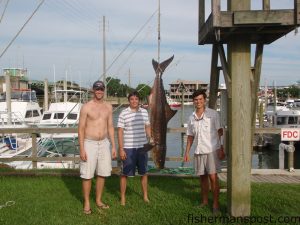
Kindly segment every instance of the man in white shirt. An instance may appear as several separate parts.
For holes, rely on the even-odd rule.
[[[218,112],[205,106],[206,98],[206,94],[204,90],[196,90],[192,96],[195,110],[189,118],[187,130],[187,143],[184,158],[185,163],[190,160],[189,152],[195,139],[194,166],[196,175],[200,175],[201,187],[202,202],[199,206],[204,207],[208,205],[209,180],[210,180],[213,194],[213,212],[215,215],[220,213],[219,208],[219,185],[217,173],[220,169],[220,159],[222,156],[223,150],[223,146],[221,143],[221,137],[223,134],[223,130],[220,125],[220,121]]]

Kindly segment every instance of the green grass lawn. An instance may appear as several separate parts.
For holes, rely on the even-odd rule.
[[[128,180],[127,197],[127,205],[123,208],[119,203],[119,176],[112,176],[106,180],[105,191],[103,197],[103,201],[112,207],[106,210],[97,210],[94,201],[95,197],[93,188],[91,198],[93,202],[92,206],[93,214],[88,216],[82,214],[81,181],[79,177],[61,176],[57,177],[44,175],[42,176],[0,176],[0,205],[4,204],[8,201],[15,201],[15,204],[9,207],[4,207],[0,209],[0,224],[18,225],[23,224],[29,225],[38,224],[60,224],[64,225],[83,224],[157,224],[199,224],[202,216],[202,223],[204,218],[212,217],[210,208],[201,209],[196,207],[200,204],[199,184],[197,178],[154,177],[149,177],[149,192],[150,204],[145,204],[142,199],[139,176]],[[275,220],[279,218],[287,218],[285,223],[280,224],[300,224],[298,223],[288,223],[287,220],[293,216],[300,216],[300,184],[252,184],[252,195],[251,216],[256,217],[272,216]],[[226,193],[220,193],[221,210],[224,217],[226,216]],[[206,222],[201,224],[223,224],[221,220],[216,223],[212,223]],[[247,224],[245,223],[227,223],[230,224]],[[258,221],[251,224],[261,224]]]

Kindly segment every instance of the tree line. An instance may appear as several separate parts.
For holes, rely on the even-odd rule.
[[[142,101],[146,101],[148,96],[149,96],[151,91],[151,87],[146,84],[140,83],[142,84],[138,84],[136,88],[130,87],[126,84],[121,83],[121,80],[117,78],[108,77],[106,78],[107,88],[107,94],[108,96],[119,97],[125,97],[131,92],[134,90],[138,91],[140,95],[140,97]]]

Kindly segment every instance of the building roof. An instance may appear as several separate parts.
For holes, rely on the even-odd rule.
[[[208,85],[208,83],[198,80],[185,80],[177,79],[177,80],[170,83],[169,85],[176,84],[181,84],[179,83],[188,84],[204,84]]]

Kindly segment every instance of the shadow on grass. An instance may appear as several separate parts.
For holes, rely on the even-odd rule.
[[[130,201],[132,199],[137,197],[142,199],[143,197],[141,187],[140,176],[137,176],[133,177],[129,177],[127,178],[126,195],[126,199]],[[118,175],[112,175],[112,177],[108,178],[107,178],[106,182],[105,191],[107,191],[111,197],[112,195],[114,199],[115,198],[116,198],[118,202],[119,205],[120,201],[120,176]],[[105,192],[103,195],[104,195],[105,198]]]
[[[76,177],[72,176],[73,177],[67,176],[62,176],[61,178],[71,195],[75,197],[78,201],[83,202],[82,199],[82,181],[80,177]]]
[[[200,189],[199,185],[191,181],[199,178],[193,178],[171,177],[161,177],[151,176],[149,179],[149,184],[150,186],[158,189],[163,192],[164,192],[172,197],[176,197],[180,196],[182,198],[186,199],[191,205],[195,205],[199,204],[200,200]]]
[[[62,176],[62,180],[69,191],[70,194],[83,204],[82,187],[82,180],[79,176],[77,177]],[[104,202],[112,202],[111,199],[107,199],[111,197],[111,195],[119,196],[119,181],[118,176],[114,175],[111,176],[113,177],[107,177],[105,180],[105,185],[104,190],[102,195],[103,201]],[[90,195],[90,199],[91,203],[95,202],[96,199],[95,194],[96,178],[95,176],[92,180],[92,185]],[[128,191],[129,192],[131,192],[130,187]]]

